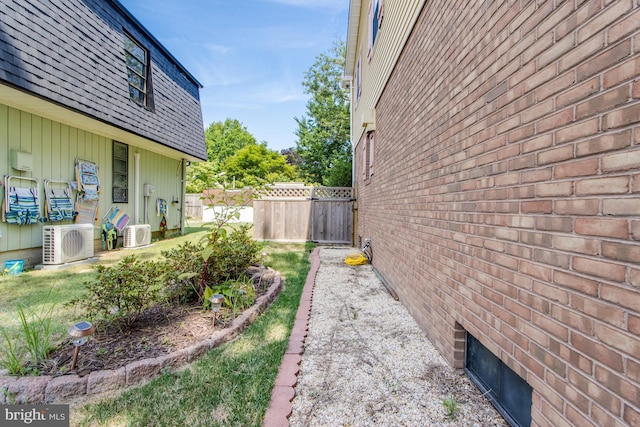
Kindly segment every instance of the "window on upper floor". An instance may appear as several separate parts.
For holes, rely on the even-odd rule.
[[[378,32],[381,27],[384,13],[384,0],[370,0],[369,11],[368,15],[369,31],[368,59],[371,60],[376,40],[377,40]]]
[[[359,101],[361,96],[362,88],[362,74],[361,69],[362,65],[361,56],[360,50],[359,49],[357,58],[355,74],[355,106],[357,107]]]
[[[124,38],[125,59],[127,71],[127,77],[129,89],[129,94],[131,99],[140,105],[149,108],[151,108],[150,97],[149,60],[149,52],[139,43],[132,38],[129,34],[125,33]]]
[[[112,177],[113,187],[112,199],[113,203],[128,203],[128,145],[119,142],[113,141],[112,173],[113,173]]]

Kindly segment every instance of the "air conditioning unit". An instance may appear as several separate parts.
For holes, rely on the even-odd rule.
[[[123,232],[124,234],[124,248],[131,248],[148,245],[151,243],[151,226],[148,224],[142,224],[138,225],[134,225],[125,227]]]
[[[83,260],[94,256],[94,228],[92,224],[71,224],[67,225],[43,226],[43,264],[48,265],[54,265]]]

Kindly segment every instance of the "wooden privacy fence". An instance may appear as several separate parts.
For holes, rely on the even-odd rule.
[[[277,185],[253,202],[254,210],[254,238],[262,240],[297,242],[313,241],[319,243],[352,244],[353,230],[353,191],[351,187],[308,187],[300,185]]]

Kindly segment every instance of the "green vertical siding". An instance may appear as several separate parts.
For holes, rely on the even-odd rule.
[[[0,175],[20,176],[39,179],[41,216],[44,216],[44,179],[71,181],[76,179],[74,170],[76,157],[98,163],[101,188],[99,217],[102,217],[112,205],[112,140],[108,138],[0,104]],[[143,194],[142,187],[146,182],[155,186],[155,193],[148,199],[149,221],[154,231],[159,229],[160,218],[156,213],[156,199],[161,198],[167,200],[169,209],[167,223],[170,228],[179,228],[179,204],[172,204],[171,200],[180,200],[181,160],[173,159],[133,146],[129,146],[129,203],[116,205],[129,214],[134,224],[135,171],[134,152],[140,153],[140,218],[143,223],[145,201]],[[0,222],[0,253],[38,247],[42,245],[42,225],[66,224],[66,222],[19,226]],[[27,172],[12,169],[10,155],[12,149],[31,153],[33,160],[33,171]],[[4,200],[4,185],[2,185],[0,198]],[[98,228],[94,237],[99,238]]]

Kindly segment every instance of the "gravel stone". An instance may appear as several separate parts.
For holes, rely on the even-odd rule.
[[[495,427],[508,425],[478,389],[462,371],[451,368],[426,337],[403,305],[392,298],[374,272],[371,265],[351,267],[344,263],[345,257],[357,251],[352,248],[321,247],[320,252],[321,265],[315,283],[310,321],[289,422],[291,426],[454,426]],[[458,404],[459,411],[454,419],[448,417],[443,402],[450,394]]]

